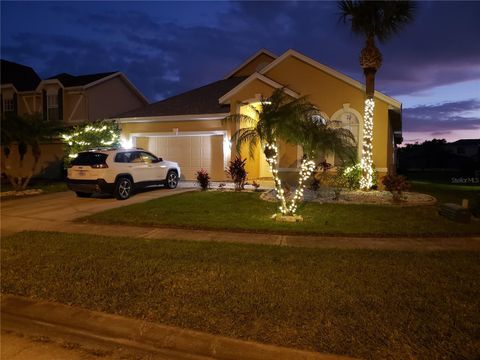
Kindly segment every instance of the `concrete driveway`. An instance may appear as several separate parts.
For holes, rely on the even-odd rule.
[[[28,197],[2,202],[0,211],[1,215],[1,220],[0,227],[2,236],[25,230],[37,230],[41,231],[45,227],[51,228],[52,223],[62,223],[71,221],[77,218],[89,215],[106,210],[123,206],[144,202],[149,200],[173,195],[192,190],[189,188],[179,188],[172,190],[160,187],[159,188],[149,189],[135,194],[130,198],[126,200],[120,201],[108,196],[95,196],[91,198],[77,198],[74,192],[70,191]]]

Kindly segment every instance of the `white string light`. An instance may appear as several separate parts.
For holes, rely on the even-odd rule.
[[[279,210],[282,215],[295,215],[297,208],[297,202],[303,198],[304,191],[307,181],[315,169],[316,166],[314,161],[305,159],[302,160],[298,184],[293,197],[288,205],[287,202],[281,180],[278,175],[278,147],[274,144],[267,144],[265,147],[267,153],[271,154],[271,156],[266,158],[273,176],[278,200],[280,200]]]
[[[363,149],[361,161],[360,165],[362,170],[362,175],[360,179],[360,189],[365,190],[369,190],[373,185],[373,162],[372,158],[373,148],[372,142],[373,136],[373,120],[374,108],[375,104],[373,99],[366,99],[365,103],[364,124]]]

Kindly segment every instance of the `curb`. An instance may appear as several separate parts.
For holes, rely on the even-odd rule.
[[[43,323],[49,326],[60,328],[65,333],[80,333],[84,336],[95,338],[101,338],[123,346],[127,344],[132,347],[149,351],[153,349],[175,351],[186,355],[201,356],[219,360],[289,360],[293,359],[304,360],[352,360],[353,358],[341,356],[311,352],[246,341],[163,325],[145,321],[122,317],[46,301],[37,301],[24,297],[9,295],[2,295],[1,302],[1,313],[32,322]]]

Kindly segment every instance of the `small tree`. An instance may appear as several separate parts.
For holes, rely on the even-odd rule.
[[[33,114],[26,114],[22,117],[15,114],[2,114],[1,123],[1,137],[2,145],[6,159],[10,156],[12,146],[17,146],[19,157],[19,165],[12,168],[5,166],[5,173],[9,181],[12,185],[15,191],[25,190],[35,172],[41,156],[41,143],[51,140],[58,134],[60,124],[58,121],[46,120],[38,113]],[[32,167],[25,172],[22,171],[24,158],[30,148],[34,159]],[[14,173],[18,170],[18,174]]]
[[[247,171],[245,170],[246,160],[248,159],[242,159],[241,157],[237,156],[234,160],[230,161],[230,163],[226,170],[227,175],[231,177],[235,185],[235,191],[240,191],[244,189],[245,183],[247,176]]]
[[[89,150],[93,148],[104,147],[116,147],[120,146],[120,130],[117,123],[115,121],[107,120],[100,120],[95,122],[81,125],[77,125],[62,132],[61,136],[65,142],[65,165],[68,165],[71,160],[80,152]]]

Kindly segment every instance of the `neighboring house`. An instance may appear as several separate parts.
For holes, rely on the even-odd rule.
[[[261,98],[270,96],[274,89],[284,87],[287,94],[293,97],[308,95],[309,99],[321,110],[326,118],[341,121],[345,127],[351,130],[358,142],[358,156],[360,160],[363,128],[364,86],[359,82],[345,75],[295,51],[289,50],[279,57],[265,50],[260,50],[223,79],[199,88],[172,97],[123,114],[116,119],[121,123],[123,140],[149,150],[159,156],[178,162],[186,179],[194,179],[196,171],[202,168],[206,169],[214,180],[225,180],[225,168],[228,162],[235,154],[235,147],[229,140],[236,127],[230,124],[223,125],[221,119],[232,113],[249,113],[248,104],[257,104]],[[379,92],[375,92],[376,104],[373,149],[373,160],[379,175],[395,170],[395,144],[401,143],[401,103]],[[280,164],[282,175],[295,174],[298,170],[302,155],[300,147],[280,143]],[[253,159],[248,158],[247,165],[249,179],[270,178],[270,173],[262,151],[259,147]],[[330,156],[326,160],[335,163],[334,157]],[[242,152],[243,156],[248,157],[248,151]]]
[[[480,160],[480,139],[461,139],[454,142],[445,144],[447,151],[460,156],[467,157],[471,158],[475,160]]]
[[[46,119],[60,120],[67,126],[108,118],[133,109],[147,105],[148,101],[123,73],[115,72],[92,74],[76,76],[64,73],[42,80],[31,67],[4,60],[1,60],[1,110],[3,114],[10,112],[20,115],[39,113]],[[63,155],[63,151],[61,143],[44,144],[40,162],[39,171],[45,170],[47,166],[54,166],[56,174],[60,171],[60,167],[53,164],[60,161]],[[2,151],[2,161],[4,159]]]

